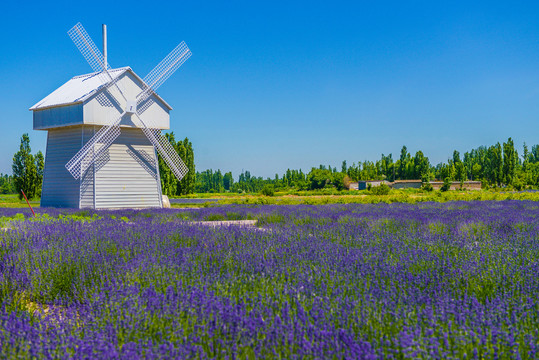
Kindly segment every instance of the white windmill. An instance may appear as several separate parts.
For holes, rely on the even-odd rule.
[[[41,206],[70,207],[83,208],[162,207],[162,198],[156,150],[179,180],[187,173],[187,168],[167,139],[161,134],[161,130],[169,128],[169,113],[172,109],[156,92],[157,88],[177,70],[192,54],[183,41],[142,80],[128,67],[112,69],[107,62],[106,28],[103,24],[103,55],[79,22],[67,32],[95,72],[87,75],[76,76],[32,107],[35,130],[47,130],[48,134],[41,202]]]

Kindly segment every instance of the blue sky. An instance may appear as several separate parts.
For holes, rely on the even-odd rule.
[[[29,132],[33,151],[46,149],[46,132],[32,130],[32,115],[28,108],[74,76],[90,72],[90,68],[67,35],[67,30],[80,21],[97,44],[101,48],[101,23],[108,25],[108,58],[113,67],[130,66],[143,78],[180,40],[185,40],[194,54],[158,91],[174,109],[171,113],[171,130],[179,137],[188,137],[194,144],[197,171],[211,168],[232,171],[236,178],[244,168],[255,175],[272,177],[288,168],[307,170],[322,163],[339,167],[342,161],[353,162],[378,159],[382,153],[398,155],[403,144],[412,152],[422,150],[434,164],[447,160],[454,150],[464,151],[513,137],[520,153],[524,142],[530,145],[539,143],[537,121],[539,117],[539,2],[350,1],[301,1],[155,2],[119,1],[102,3],[25,1],[3,4],[0,26],[2,44],[0,61],[1,107],[0,172],[11,173],[12,154],[17,151],[22,133]]]

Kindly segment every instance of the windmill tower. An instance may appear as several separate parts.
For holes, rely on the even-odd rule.
[[[167,139],[161,134],[161,130],[169,128],[169,113],[172,109],[156,92],[157,88],[177,70],[192,54],[183,41],[142,80],[130,67],[112,69],[107,61],[106,38],[106,26],[103,25],[104,53],[102,55],[79,22],[67,33],[95,72],[74,77],[32,107],[34,130],[48,130],[41,203],[41,207],[104,208],[125,208],[162,207],[162,196],[157,155],[157,151],[179,180],[187,173],[187,168]]]

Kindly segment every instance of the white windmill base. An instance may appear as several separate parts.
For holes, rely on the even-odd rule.
[[[95,163],[91,165],[80,179],[74,179],[64,166],[94,134],[101,126],[84,125],[49,129],[48,134],[41,202],[41,207],[61,207],[103,209],[126,208],[162,208],[162,194],[156,154],[154,148],[140,128],[122,128],[121,134],[108,149]]]

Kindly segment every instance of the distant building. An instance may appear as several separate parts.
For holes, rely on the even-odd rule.
[[[349,190],[364,190],[368,188],[370,183],[370,187],[380,186],[383,183],[389,186],[394,189],[400,189],[411,188],[420,189],[422,185],[422,180],[397,180],[393,182],[388,182],[384,180],[361,180],[363,181],[354,182],[350,183]],[[455,181],[451,183],[450,190],[464,189],[467,190],[481,190],[481,181],[469,181],[459,182]],[[430,183],[433,187],[433,189],[438,190],[443,186],[443,181],[430,181]]]
[[[392,183],[389,183],[389,186],[394,189],[413,188],[419,189],[422,185],[422,181],[420,180],[397,180]]]
[[[462,182],[454,181],[451,183],[450,190],[466,189],[464,190],[481,190],[482,181],[466,181]],[[433,189],[437,190],[441,188],[443,185],[443,181],[431,181],[430,183],[433,187]]]
[[[361,180],[363,181],[359,181],[356,183],[352,183],[350,187],[350,190],[352,190],[352,184],[356,185],[355,186],[354,190],[364,190],[368,188],[370,183],[370,187],[380,186],[383,182],[384,183],[388,184],[388,182],[384,180]]]
[[[464,189],[467,190],[481,190],[481,181],[467,181],[461,182],[457,181],[453,181],[450,186],[450,190]],[[397,180],[392,183],[387,184],[394,189],[413,188],[419,189],[422,185],[422,180]],[[439,190],[443,185],[443,181],[429,181],[434,190]]]

